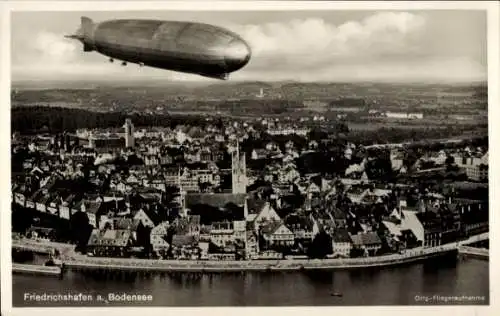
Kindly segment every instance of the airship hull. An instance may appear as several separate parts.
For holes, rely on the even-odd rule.
[[[173,21],[147,20],[112,20],[94,24],[87,18],[82,18],[82,35],[74,36],[83,42],[85,51],[95,51],[115,59],[147,66],[223,79],[227,78],[228,74],[242,68],[248,63],[251,54],[249,46],[240,36],[223,28],[207,24]]]

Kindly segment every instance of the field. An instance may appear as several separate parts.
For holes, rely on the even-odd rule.
[[[249,118],[262,116],[279,118],[290,117],[295,119],[323,115],[331,121],[336,121],[343,112],[351,130],[358,131],[368,131],[380,128],[421,129],[451,126],[463,126],[465,130],[475,126],[487,127],[487,86],[483,83],[464,85],[384,84],[316,83],[304,83],[282,82],[275,83],[253,82],[244,83],[226,82],[214,84],[199,84],[167,82],[114,82],[31,83],[19,82],[13,84],[11,96],[11,107],[39,106],[78,108],[99,112],[141,113],[152,114],[185,114],[196,115],[203,114]],[[415,120],[369,117],[368,111],[380,111],[415,112],[424,114],[424,119]],[[265,97],[257,97],[262,87]]]

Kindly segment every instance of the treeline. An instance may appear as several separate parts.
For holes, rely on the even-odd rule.
[[[68,131],[72,132],[77,129],[88,128],[107,128],[120,127],[123,125],[126,118],[131,118],[135,126],[151,126],[174,127],[178,125],[191,125],[204,126],[207,122],[204,117],[200,116],[186,115],[159,115],[141,114],[137,113],[131,114],[123,112],[116,112],[100,113],[79,109],[60,108],[56,107],[32,106],[34,107],[17,107],[12,109],[11,114],[11,125],[12,131],[16,131],[23,134],[40,132],[59,133],[63,131]]]
[[[334,100],[329,103],[329,107],[331,108],[342,107],[358,107],[363,108],[366,106],[366,102],[364,99],[358,98],[346,98],[338,100]]]
[[[452,137],[459,137],[472,131],[471,129],[477,129],[474,139],[480,139],[479,143],[487,143],[487,129],[482,129],[472,126],[458,126],[448,126],[444,128],[437,127],[432,129],[432,127],[423,129],[419,128],[412,129],[392,127],[388,128],[383,127],[373,131],[350,131],[350,132],[346,139],[351,142],[364,145],[392,143],[409,142],[418,142],[428,140],[444,139]]]

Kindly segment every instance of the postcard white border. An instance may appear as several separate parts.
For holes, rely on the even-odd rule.
[[[305,313],[338,314],[355,313],[375,315],[399,315],[403,313],[409,315],[423,315],[423,313],[444,313],[455,316],[468,315],[491,315],[500,314],[500,310],[496,311],[498,285],[494,281],[500,280],[497,263],[497,209],[494,196],[500,196],[498,183],[500,179],[498,170],[500,166],[496,165],[498,151],[494,144],[499,142],[499,130],[495,125],[495,118],[499,118],[499,55],[499,6],[497,1],[439,1],[431,2],[415,1],[411,2],[373,1],[336,2],[324,1],[243,1],[167,1],[163,2],[145,1],[98,1],[99,5],[94,1],[18,1],[0,2],[0,40],[1,46],[0,51],[1,63],[0,67],[1,91],[1,119],[2,137],[0,143],[2,174],[0,182],[1,224],[1,301],[2,315],[30,315],[34,313],[49,315],[86,315],[90,312],[136,315],[146,310],[148,314],[164,315],[170,313],[189,315],[196,314],[231,315],[237,313],[241,315],[253,315],[259,313],[281,313],[287,315],[301,315]],[[488,64],[490,163],[490,306],[415,306],[387,307],[379,306],[369,307],[365,306],[355,307],[303,307],[229,308],[159,308],[155,307],[99,308],[12,308],[12,295],[10,221],[10,55],[10,11],[132,11],[165,10],[219,11],[268,10],[445,10],[443,9],[472,10],[486,10],[488,14]]]

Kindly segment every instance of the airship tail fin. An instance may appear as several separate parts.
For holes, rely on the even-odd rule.
[[[94,24],[92,20],[93,19],[87,18],[89,17],[82,16],[81,19],[81,29],[82,35],[84,39],[83,43],[84,45],[84,51],[87,52],[95,50],[91,44],[93,41]]]
[[[81,23],[80,27],[77,32],[73,35],[65,35],[66,38],[74,39],[78,40],[83,43],[83,49],[86,53],[94,50],[93,43],[94,43],[93,36],[95,26],[93,22],[90,18],[86,17],[81,17]]]

